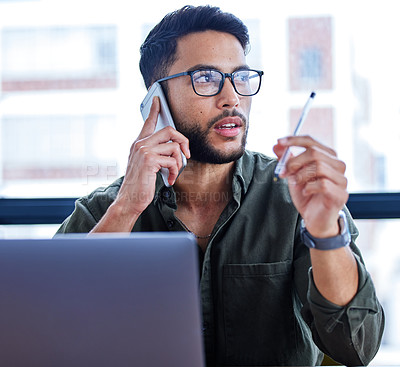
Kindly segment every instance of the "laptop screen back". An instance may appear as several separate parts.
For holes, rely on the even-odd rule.
[[[97,236],[85,238],[70,236],[47,240],[0,240],[0,365],[27,366],[204,366],[201,334],[197,246],[192,236],[184,233],[141,233],[128,236]]]

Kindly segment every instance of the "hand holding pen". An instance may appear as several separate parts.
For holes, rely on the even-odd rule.
[[[274,173],[278,176],[287,179],[288,187],[292,201],[300,215],[305,221],[307,229],[313,236],[320,238],[328,237],[336,235],[338,230],[337,220],[339,212],[348,200],[347,181],[345,174],[346,166],[344,162],[339,159],[335,150],[309,136],[300,135],[299,131],[310,108],[310,104],[315,97],[315,93],[311,93],[293,135],[279,140],[273,148],[279,158],[279,162]],[[289,151],[292,147],[300,147],[305,149],[302,153],[294,156]],[[273,181],[277,181],[276,175]]]
[[[312,102],[314,98],[316,93],[312,92],[309,97],[304,107],[301,115],[299,120],[293,133],[293,136],[298,136],[300,132],[302,126],[307,116],[311,106],[311,102]],[[274,181],[277,181],[279,179],[279,175],[284,171],[286,163],[290,155],[290,148],[287,148],[284,152],[275,169],[274,174]]]

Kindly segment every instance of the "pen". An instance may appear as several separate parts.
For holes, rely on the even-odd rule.
[[[309,97],[303,109],[302,113],[295,129],[293,133],[293,136],[298,136],[301,128],[305,120],[310,108],[312,102],[314,98],[316,93],[312,92]],[[290,146],[284,151],[283,155],[280,160],[279,160],[274,172],[274,181],[277,181],[279,178],[279,176],[283,171],[285,167],[287,160],[289,156],[289,150]]]

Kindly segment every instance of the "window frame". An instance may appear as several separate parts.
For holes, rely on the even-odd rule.
[[[71,214],[74,209],[77,198],[0,198],[0,225],[35,224],[60,224]],[[347,205],[354,219],[391,219],[400,218],[400,192],[392,193],[376,192],[378,193],[350,193],[349,199]]]

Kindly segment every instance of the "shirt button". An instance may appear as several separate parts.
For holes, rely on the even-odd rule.
[[[171,192],[167,189],[165,189],[164,191],[163,189],[162,196],[163,201],[168,201],[168,198],[169,200],[171,196]]]
[[[174,225],[175,224],[174,220],[168,220],[167,222],[167,226],[170,230]]]

